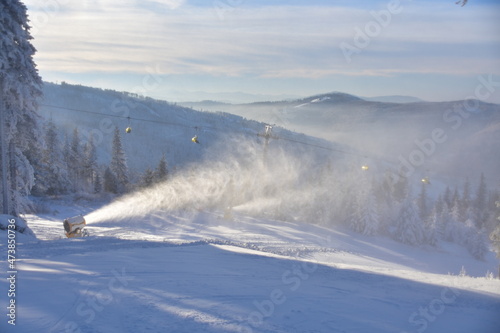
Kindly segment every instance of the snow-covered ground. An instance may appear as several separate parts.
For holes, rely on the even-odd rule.
[[[5,313],[0,323],[0,332],[246,332],[490,332],[500,332],[500,280],[484,278],[487,272],[497,272],[498,261],[491,252],[483,262],[473,259],[466,250],[453,244],[441,243],[438,248],[416,248],[404,245],[383,237],[366,237],[344,230],[334,230],[308,224],[284,222],[246,216],[234,211],[233,219],[225,219],[221,211],[154,211],[146,216],[108,220],[96,218],[100,208],[87,204],[76,205],[61,202],[51,205],[50,213],[25,217],[38,239],[17,234],[16,326],[8,324],[6,296],[10,281],[2,277],[0,305]],[[86,215],[90,238],[65,239],[61,219],[79,214]],[[6,232],[1,231],[1,252],[6,254]],[[7,262],[1,261],[2,272],[7,272]],[[468,276],[458,276],[463,266]]]

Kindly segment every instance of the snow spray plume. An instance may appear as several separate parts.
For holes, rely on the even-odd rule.
[[[289,219],[299,218],[312,219],[317,223],[329,218],[327,211],[336,209],[331,200],[342,194],[343,188],[332,170],[330,165],[311,153],[293,146],[293,150],[281,142],[270,144],[266,155],[261,145],[257,142],[240,138],[231,138],[207,153],[204,161],[190,166],[170,179],[160,184],[125,196],[107,206],[89,214],[86,218],[89,223],[98,223],[143,217],[156,211],[203,210],[222,210],[229,207],[246,214],[256,216],[269,215],[274,218]]]

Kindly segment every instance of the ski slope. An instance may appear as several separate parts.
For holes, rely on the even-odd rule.
[[[413,248],[382,237],[366,237],[343,230],[334,230],[312,225],[249,217],[235,211],[232,219],[224,219],[223,212],[202,210],[196,211],[154,211],[146,216],[108,220],[90,218],[99,216],[92,204],[51,204],[50,214],[26,216],[38,239],[18,234],[17,318],[15,326],[9,325],[4,314],[0,324],[0,332],[246,332],[491,332],[498,332],[500,327],[500,280],[485,279],[486,271],[496,272],[498,262],[491,253],[484,262],[474,260],[465,250],[452,244],[443,243],[437,248]],[[64,239],[61,219],[78,214],[86,215],[90,238]],[[8,288],[8,280],[1,279],[0,289],[4,294]],[[457,276],[463,265],[469,276]],[[6,299],[1,297],[0,306],[6,312]],[[6,263],[2,260],[1,269],[7,271]],[[2,231],[2,249],[5,239]]]

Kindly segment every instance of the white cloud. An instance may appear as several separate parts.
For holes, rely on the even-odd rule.
[[[180,7],[184,4],[185,4],[186,0],[152,0],[150,1],[155,2],[164,5],[173,10],[174,9],[176,9]]]
[[[397,73],[426,72],[457,74],[484,73],[500,67],[498,58],[486,53],[492,46],[499,50],[500,36],[490,30],[498,14],[477,9],[466,11],[436,12],[430,13],[421,7],[409,8],[391,19],[391,23],[370,40],[370,44],[355,54],[350,64],[346,62],[339,48],[341,42],[354,43],[356,28],[363,29],[373,18],[368,11],[353,8],[280,6],[253,8],[239,8],[227,13],[222,21],[213,7],[191,7],[182,0],[90,0],[74,1],[60,0],[60,10],[35,7],[35,0],[27,0],[31,14],[45,16],[46,20],[34,30],[34,43],[38,50],[36,60],[41,71],[78,72],[128,72],[143,73],[147,66],[160,68],[163,74],[202,74],[236,76],[249,75],[265,77],[302,77],[315,78],[334,75],[374,75],[385,76]],[[151,11],[152,4],[176,10]],[[472,45],[479,48],[476,55],[468,50]]]

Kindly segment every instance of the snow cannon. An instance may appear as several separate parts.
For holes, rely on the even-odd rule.
[[[65,233],[68,238],[71,238],[88,236],[88,232],[85,230],[86,222],[83,216],[79,215],[81,216],[77,216],[65,219],[63,223],[66,233]]]

